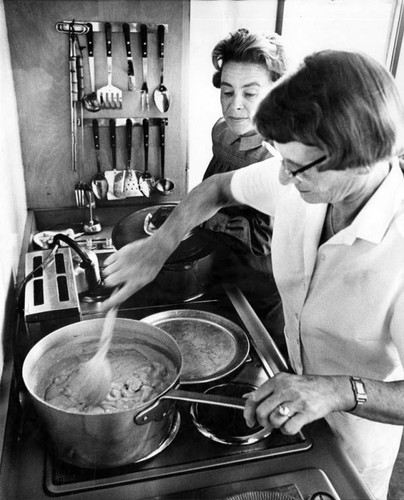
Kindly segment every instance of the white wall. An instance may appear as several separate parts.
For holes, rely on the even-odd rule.
[[[210,135],[212,126],[221,115],[219,100],[219,90],[213,87],[211,81],[213,70],[210,55],[214,45],[231,31],[241,27],[262,33],[275,30],[277,0],[191,0],[190,74],[189,107],[189,185],[190,189],[200,182],[211,157],[211,140]],[[388,36],[395,0],[287,0],[285,4],[283,29],[282,34],[287,52],[289,63],[291,67],[300,62],[305,55],[317,50],[328,48],[365,51],[382,62],[386,62]]]
[[[1,254],[0,263],[0,332],[1,336],[0,353],[0,377],[3,369],[4,351],[4,336],[10,326],[10,321],[14,305],[14,288],[22,238],[27,211],[24,179],[17,114],[16,100],[15,96],[6,26],[3,0],[0,0],[0,66],[1,70],[0,85],[0,204],[0,250]]]
[[[274,31],[275,27],[277,0],[210,0],[191,0],[190,47],[190,60],[189,109],[189,185],[190,189],[200,182],[212,156],[211,143],[211,130],[214,124],[221,116],[219,89],[214,88],[212,84],[212,77],[214,70],[211,60],[211,53],[216,43],[233,31],[239,28],[246,28],[253,32],[265,33]]]

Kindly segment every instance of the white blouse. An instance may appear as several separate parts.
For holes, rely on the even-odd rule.
[[[278,159],[273,158],[237,171],[232,178],[231,191],[237,201],[251,206],[274,217],[272,248],[273,272],[282,300],[285,318],[285,333],[291,363],[297,374],[339,375],[353,375],[387,381],[403,379],[404,351],[404,176],[396,160],[389,174],[352,223],[323,244],[319,244],[326,214],[327,204],[306,204],[293,184],[282,186],[278,180],[280,164]],[[401,427],[367,421],[349,414],[339,413],[330,415],[327,419],[342,440],[345,447],[378,498],[383,498],[387,485],[385,478],[393,464],[400,440]],[[373,440],[368,440],[370,427]]]

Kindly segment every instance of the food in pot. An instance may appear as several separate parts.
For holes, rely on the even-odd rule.
[[[78,359],[77,355],[64,363],[65,368],[52,379],[45,391],[44,398],[50,404],[65,411],[79,413],[84,412],[89,414],[110,413],[130,409],[149,401],[164,391],[170,384],[172,380],[173,367],[169,366],[167,362],[156,360],[156,353],[148,352],[144,346],[141,351],[133,348],[127,352],[115,352],[111,350],[109,357],[112,370],[112,382],[110,390],[104,401],[96,406],[85,407],[74,399],[72,395],[73,392],[69,384],[69,377],[85,359]]]

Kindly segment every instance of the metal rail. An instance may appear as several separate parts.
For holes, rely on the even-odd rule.
[[[287,372],[291,371],[271,336],[260,320],[255,312],[239,288],[235,285],[223,284],[224,289],[243,323],[250,337],[265,370],[269,377],[273,377],[276,373],[282,372]]]

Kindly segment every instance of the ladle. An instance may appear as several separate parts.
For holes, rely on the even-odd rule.
[[[172,180],[168,178],[165,178],[165,119],[160,119],[160,134],[161,168],[161,179],[157,182],[156,187],[157,191],[162,195],[168,195],[172,192],[174,188],[174,184]]]
[[[164,65],[164,41],[165,29],[164,25],[158,25],[157,32],[158,38],[158,42],[160,61],[160,82],[159,86],[155,90],[153,96],[155,104],[158,110],[162,113],[166,112],[169,108],[171,100],[171,95],[169,91],[163,83]]]
[[[87,46],[89,66],[90,82],[91,92],[83,97],[82,101],[86,109],[91,112],[96,112],[100,110],[101,106],[96,94],[95,87],[95,68],[94,63],[93,40],[93,28],[91,23],[88,23],[87,42]]]
[[[155,181],[152,175],[148,171],[148,159],[149,137],[149,121],[146,117],[143,121],[143,128],[144,150],[144,171],[139,177],[139,188],[141,192],[144,196],[149,197],[155,185]]]
[[[91,359],[81,365],[72,373],[67,381],[71,395],[77,402],[81,406],[86,407],[96,405],[103,401],[111,388],[112,372],[110,363],[106,356],[108,352],[112,338],[117,312],[117,308],[111,308],[107,313],[104,321],[97,352]]]
[[[92,124],[93,135],[96,158],[97,168],[97,172],[93,178],[92,183],[92,188],[95,195],[98,199],[105,199],[107,195],[108,187],[108,182],[104,175],[101,171],[100,152],[99,131],[99,125],[97,119],[93,119]]]

